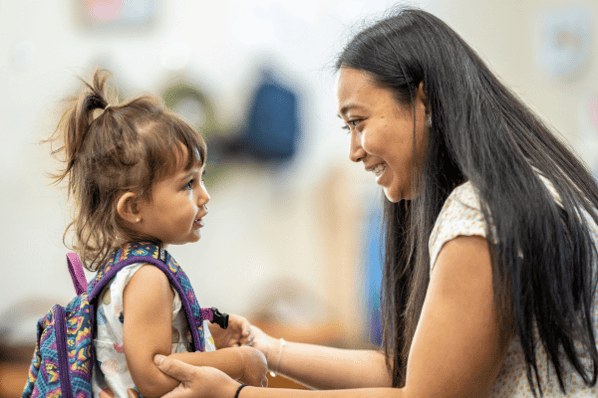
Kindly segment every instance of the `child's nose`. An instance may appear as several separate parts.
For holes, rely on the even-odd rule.
[[[198,203],[200,206],[204,205],[209,202],[210,198],[210,196],[206,189],[204,188],[203,188],[200,190],[200,194],[198,196]]]

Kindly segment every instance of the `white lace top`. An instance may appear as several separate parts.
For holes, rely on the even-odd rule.
[[[454,190],[447,199],[437,219],[429,240],[429,247],[431,264],[430,268],[432,273],[439,253],[444,244],[458,236],[479,236],[486,237],[486,221],[480,209],[480,204],[474,188],[469,181]],[[527,380],[524,355],[519,338],[515,336],[510,344],[507,355],[500,372],[487,397],[496,398],[513,398],[534,397]],[[563,376],[568,395],[563,395],[560,389],[557,376],[552,365],[548,360],[546,353],[540,343],[536,351],[539,373],[541,378],[544,397],[598,397],[598,386],[588,388],[568,361],[564,360]],[[560,205],[560,199],[552,184],[546,178],[539,176],[556,200]],[[598,295],[595,295],[594,328],[598,337]],[[598,228],[590,218],[591,231],[594,239],[598,243]]]

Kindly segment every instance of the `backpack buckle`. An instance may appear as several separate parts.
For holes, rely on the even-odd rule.
[[[160,247],[159,246],[159,251],[158,256],[159,260],[160,260],[165,263],[167,262],[167,257],[168,253],[164,248]]]
[[[212,306],[211,310],[213,314],[213,318],[212,318],[211,322],[214,323],[218,324],[222,329],[227,329],[228,325],[229,315],[225,313],[221,313],[217,308],[213,307]]]

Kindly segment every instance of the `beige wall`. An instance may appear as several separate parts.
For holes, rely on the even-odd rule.
[[[539,62],[539,18],[547,11],[562,7],[581,4],[587,9],[595,24],[598,24],[598,1],[543,0],[445,0],[442,5],[442,12],[445,20],[469,43],[473,46],[507,86],[517,94],[550,125],[560,132],[592,169],[596,166],[598,153],[594,151],[598,134],[598,130],[587,128],[587,113],[581,114],[585,109],[589,95],[598,96],[598,29],[593,28],[592,47],[592,55],[584,70],[573,78],[563,81],[551,75]]]
[[[201,242],[171,249],[198,288],[201,303],[248,315],[264,297],[281,294],[279,287],[288,284],[301,287],[311,301],[304,306],[313,313],[295,314],[317,319],[317,305],[336,316],[355,342],[359,337],[363,320],[361,250],[364,244],[360,229],[367,206],[380,197],[371,177],[347,160],[348,141],[335,114],[332,73],[325,69],[348,34],[352,23],[393,3],[382,0],[309,1],[307,5],[286,11],[282,1],[210,2],[210,9],[198,8],[197,1],[169,1],[160,29],[147,37],[93,36],[82,34],[71,25],[71,0],[55,1],[25,0],[21,2],[1,2],[0,76],[0,244],[2,277],[0,281],[0,313],[24,299],[45,297],[65,301],[74,294],[64,265],[65,251],[61,239],[68,215],[63,192],[49,186],[46,176],[47,151],[35,143],[49,130],[48,120],[57,101],[75,86],[74,73],[82,74],[99,55],[109,55],[119,70],[117,77],[134,89],[156,91],[166,75],[157,55],[168,43],[188,43],[192,52],[189,68],[206,83],[227,123],[237,123],[248,95],[250,72],[246,63],[261,46],[251,47],[236,38],[257,21],[251,19],[251,11],[259,8],[266,13],[253,15],[263,24],[276,26],[274,17],[283,19],[286,37],[278,37],[274,47],[288,71],[303,91],[304,139],[297,163],[285,175],[243,165],[211,191],[212,199]],[[592,140],[598,133],[587,128],[587,120],[579,113],[588,95],[598,92],[597,34],[594,30],[594,55],[585,74],[567,84],[550,76],[537,62],[536,21],[543,9],[574,2],[563,0],[431,0],[416,2],[443,18],[471,44],[510,88],[569,140],[591,165],[596,164]],[[14,68],[11,58],[18,43],[33,43],[35,63],[23,69]],[[212,13],[217,16],[214,27],[197,25],[194,13]],[[584,3],[598,20],[598,1]],[[243,4],[248,14],[231,12]],[[201,40],[209,35],[217,38],[216,43]]]

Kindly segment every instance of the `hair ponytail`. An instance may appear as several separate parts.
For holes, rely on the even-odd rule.
[[[87,89],[81,93],[78,97],[71,98],[70,103],[64,115],[67,117],[64,127],[64,147],[67,165],[59,180],[64,179],[73,167],[83,146],[91,125],[98,116],[96,110],[100,109],[103,110],[108,104],[107,97],[107,93],[105,92],[106,82],[109,76],[97,70],[93,77],[92,85],[82,80]]]

